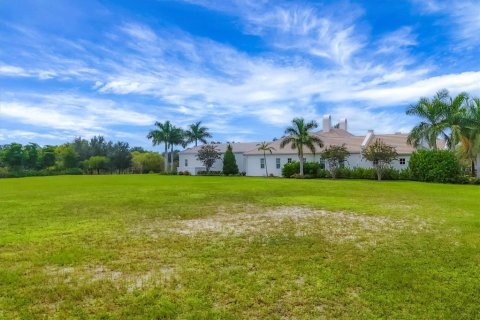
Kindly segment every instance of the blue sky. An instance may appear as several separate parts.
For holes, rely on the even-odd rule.
[[[155,121],[169,120],[182,127],[201,119],[210,129],[217,141],[259,141],[281,136],[284,129],[295,115],[320,121],[323,114],[331,114],[334,121],[347,116],[351,132],[362,134],[370,128],[383,133],[409,130],[417,120],[404,115],[405,108],[422,96],[430,96],[445,87],[453,94],[463,91],[480,96],[480,0],[472,0],[296,1],[133,0],[129,1],[111,0],[20,0],[0,2],[0,143],[35,141],[44,144],[63,143],[76,136],[89,137],[100,134],[114,140],[129,141],[132,145],[151,146],[145,136]]]

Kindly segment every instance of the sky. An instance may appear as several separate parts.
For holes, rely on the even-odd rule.
[[[351,133],[363,134],[371,128],[380,133],[408,132],[418,120],[405,115],[405,109],[423,96],[430,97],[444,87],[454,94],[464,91],[480,97],[480,0],[287,1],[245,0],[187,0],[181,1],[159,0],[0,0],[0,144],[36,142],[43,145],[64,143],[78,136],[86,138],[101,134],[109,139],[127,141],[133,146],[152,147],[146,136],[155,122],[169,120],[181,128],[200,120],[209,129],[215,141],[262,141],[279,137],[295,116],[320,123],[324,114],[331,114],[334,123],[347,117]]]

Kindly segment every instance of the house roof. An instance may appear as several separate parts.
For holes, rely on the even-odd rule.
[[[336,128],[332,128],[329,132],[318,131],[313,134],[317,136],[322,140],[324,144],[324,148],[316,148],[317,154],[321,152],[325,147],[332,145],[340,145],[345,144],[345,145],[350,153],[360,153],[361,149],[361,144],[364,138],[363,136],[355,136],[345,130]],[[285,146],[284,148],[280,148],[281,139],[271,142],[270,146],[276,150],[272,150],[272,154],[288,154],[297,155],[297,149],[292,149],[290,145]],[[247,155],[258,155],[263,154],[263,151],[258,151],[256,148],[244,153]],[[312,152],[308,149],[304,149],[304,154],[312,154]]]
[[[257,146],[258,142],[250,142],[246,143],[231,143],[233,153],[244,153],[250,150],[258,148]],[[183,154],[197,154],[198,150],[201,148],[201,144],[200,146],[188,148],[180,152]],[[223,143],[221,144],[212,144],[210,145],[214,145],[219,152],[224,153],[226,152],[228,145],[227,143]]]
[[[348,151],[352,154],[360,154],[362,150],[362,144],[367,136],[356,136],[343,129],[333,128],[326,132],[321,130],[313,134],[317,136],[325,143],[323,148],[316,148],[316,153],[319,153],[331,145],[340,145],[345,144]],[[396,148],[397,153],[402,154],[412,154],[416,149],[407,143],[408,134],[401,133],[391,134],[373,134],[367,145],[369,145],[377,139],[381,139],[383,142]],[[231,145],[234,153],[243,153],[246,155],[263,155],[263,151],[259,151],[257,146],[258,142],[250,142],[248,143],[232,143]],[[273,147],[272,154],[283,155],[297,155],[297,149],[292,149],[290,145],[280,148],[281,139],[270,142],[270,146]],[[185,150],[180,153],[184,154],[196,154],[201,146],[197,146]],[[226,151],[228,144],[212,144],[216,146],[218,151],[222,153]],[[437,143],[440,149],[445,145],[445,141],[439,139]],[[304,149],[304,154],[313,154],[309,149]]]

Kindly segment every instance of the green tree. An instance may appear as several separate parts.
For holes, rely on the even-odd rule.
[[[263,151],[263,156],[265,167],[266,177],[268,177],[268,171],[266,157],[266,152],[269,152],[271,155],[274,150],[276,149],[272,146],[269,145],[271,144],[264,141],[256,145],[258,147],[257,150],[259,151]]]
[[[223,158],[223,173],[226,175],[234,175],[239,173],[239,171],[233,151],[231,145],[229,144]]]
[[[190,125],[188,129],[186,130],[185,135],[188,143],[194,142],[196,147],[199,141],[205,144],[207,142],[206,138],[210,138],[212,137],[210,133],[207,131],[209,130],[207,127],[201,126],[201,121],[199,121],[195,123]]]
[[[448,90],[444,89],[436,93],[432,99],[425,98],[421,98],[417,104],[410,106],[407,110],[406,114],[416,116],[422,119],[420,123],[414,127],[408,137],[407,142],[417,148],[422,141],[426,141],[429,147],[433,149],[437,149],[437,139],[440,137],[446,141],[448,148],[453,149],[460,142],[462,129],[466,121],[466,107],[468,100],[468,94],[464,93],[459,94],[453,98],[449,95]]]
[[[156,152],[145,152],[134,151],[132,154],[132,164],[134,172],[143,173],[156,172],[154,173],[162,172],[164,164],[164,157]]]
[[[22,162],[24,168],[27,169],[32,169],[34,170],[39,168],[40,147],[38,144],[34,143],[30,143],[22,147],[24,148],[23,149]]]
[[[346,160],[350,154],[346,148],[345,144],[340,145],[331,145],[324,150],[321,155],[322,159],[323,159],[327,162],[329,170],[331,174],[333,179],[335,179],[337,175],[337,171]]]
[[[410,170],[412,180],[431,182],[450,183],[454,183],[458,181],[462,174],[462,168],[458,159],[452,151],[448,150],[418,150],[411,155],[409,163],[409,172]]]
[[[122,172],[131,167],[132,157],[128,143],[119,141],[114,144],[109,148],[108,157],[110,160],[111,169],[119,171],[117,172]]]
[[[196,158],[203,163],[206,169],[207,173],[209,172],[211,168],[218,159],[221,159],[221,154],[218,150],[215,145],[202,145],[198,150]]]
[[[74,148],[71,144],[67,143],[68,144],[64,144],[57,147],[55,152],[56,154],[56,158],[57,166],[61,169],[66,169],[77,168],[78,166],[78,161],[79,157],[77,153],[75,152]]]
[[[377,179],[380,181],[384,172],[390,167],[391,162],[397,158],[398,154],[396,151],[395,147],[385,144],[381,139],[377,139],[362,151],[362,156],[367,160],[372,162],[377,174]]]
[[[170,156],[171,168],[171,172],[174,172],[174,162],[175,164],[174,158],[175,154],[174,150],[174,146],[179,145],[185,147],[186,144],[185,139],[185,131],[180,128],[173,126],[171,130],[170,135],[168,140],[170,147]]]
[[[54,146],[48,145],[43,147],[40,151],[39,158],[39,167],[42,168],[46,168],[53,167],[55,164],[56,157],[55,153],[56,147]]]
[[[4,145],[1,151],[0,156],[4,164],[11,169],[15,169],[16,170],[21,168],[23,161],[23,148],[22,144],[16,143],[12,143],[10,144]]]
[[[93,156],[88,159],[84,161],[84,168],[86,168],[91,173],[95,171],[96,171],[99,175],[101,171],[106,170],[108,169],[110,161],[108,157],[104,156]]]
[[[168,148],[171,138],[170,138],[173,127],[170,121],[165,121],[164,123],[158,122],[155,123],[156,129],[151,130],[148,134],[147,138],[152,140],[153,147],[162,143],[164,144],[164,155],[165,159],[164,164],[164,171],[167,172],[168,170]]]
[[[469,103],[463,124],[459,130],[460,142],[458,146],[458,150],[460,158],[467,163],[468,167],[470,167],[470,172],[473,177],[476,172],[476,166],[475,166],[478,155],[480,152],[480,98],[473,98]]]
[[[286,137],[282,138],[280,145],[283,149],[286,145],[291,144],[292,149],[297,149],[299,159],[300,167],[300,175],[304,174],[303,166],[304,162],[304,147],[306,147],[312,151],[314,154],[316,150],[316,146],[323,147],[323,143],[321,139],[315,135],[313,135],[310,131],[318,127],[318,124],[314,121],[310,121],[307,124],[303,118],[296,118],[292,120],[292,125],[285,130]]]

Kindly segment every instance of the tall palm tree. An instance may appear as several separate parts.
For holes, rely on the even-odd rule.
[[[168,170],[168,147],[171,134],[173,126],[170,121],[166,121],[163,123],[157,121],[155,124],[156,129],[151,130],[148,134],[147,138],[152,140],[153,147],[154,146],[164,143],[165,150],[164,153],[164,171],[167,172]]]
[[[412,105],[407,109],[406,114],[416,116],[422,119],[422,121],[412,129],[408,137],[407,142],[413,146],[418,147],[422,141],[426,142],[430,148],[437,150],[437,138],[441,135],[445,137],[447,134],[444,119],[444,112],[445,108],[441,102],[444,92],[438,92],[435,97],[431,100],[427,98],[421,98],[416,104]]]
[[[407,115],[412,115],[422,118],[421,122],[413,128],[408,137],[407,142],[417,148],[422,141],[426,141],[429,147],[433,149],[437,149],[437,138],[441,137],[446,141],[447,145],[450,149],[454,149],[460,141],[462,127],[465,125],[465,116],[466,110],[465,106],[468,100],[468,95],[465,93],[459,93],[455,98],[450,97],[448,90],[444,89],[437,92],[433,99],[422,98],[415,104],[409,107],[406,111]]]
[[[468,94],[464,92],[459,94],[453,98],[449,96],[447,90],[441,90],[444,94],[444,99],[442,99],[442,103],[444,110],[443,112],[445,119],[444,118],[445,125],[449,130],[449,132],[445,138],[448,147],[452,150],[457,146],[461,139],[463,127],[467,127],[470,121],[467,113],[469,108],[468,104],[469,100]]]
[[[271,155],[275,148],[269,145],[271,144],[264,141],[256,145],[259,148],[256,150],[261,151],[263,151],[264,164],[265,164],[266,177],[268,177],[268,171],[266,157],[266,152],[269,152]]]
[[[207,127],[201,126],[201,121],[199,121],[195,123],[190,125],[189,128],[185,132],[187,140],[188,143],[195,142],[195,146],[197,146],[198,142],[199,141],[203,143],[207,143],[206,138],[210,138],[212,137],[210,133],[207,131],[209,130]]]
[[[288,127],[285,131],[286,137],[282,138],[279,146],[283,149],[286,145],[291,144],[292,149],[297,149],[300,165],[300,174],[303,175],[303,167],[304,161],[303,157],[304,153],[304,147],[306,147],[312,151],[314,154],[316,150],[316,146],[323,147],[323,143],[321,139],[316,136],[311,134],[311,130],[312,130],[318,127],[317,121],[311,121],[306,123],[303,118],[294,118],[292,121],[292,125]]]
[[[478,155],[480,152],[480,98],[473,98],[469,104],[467,110],[466,114],[459,131],[460,141],[458,149],[460,157],[466,161],[470,163],[471,172],[472,176],[475,175],[476,169],[476,162]]]
[[[183,129],[173,126],[171,130],[171,133],[168,142],[170,146],[170,148],[171,172],[173,172],[174,168],[174,146],[179,145],[185,146],[186,145],[185,138],[185,132]]]

